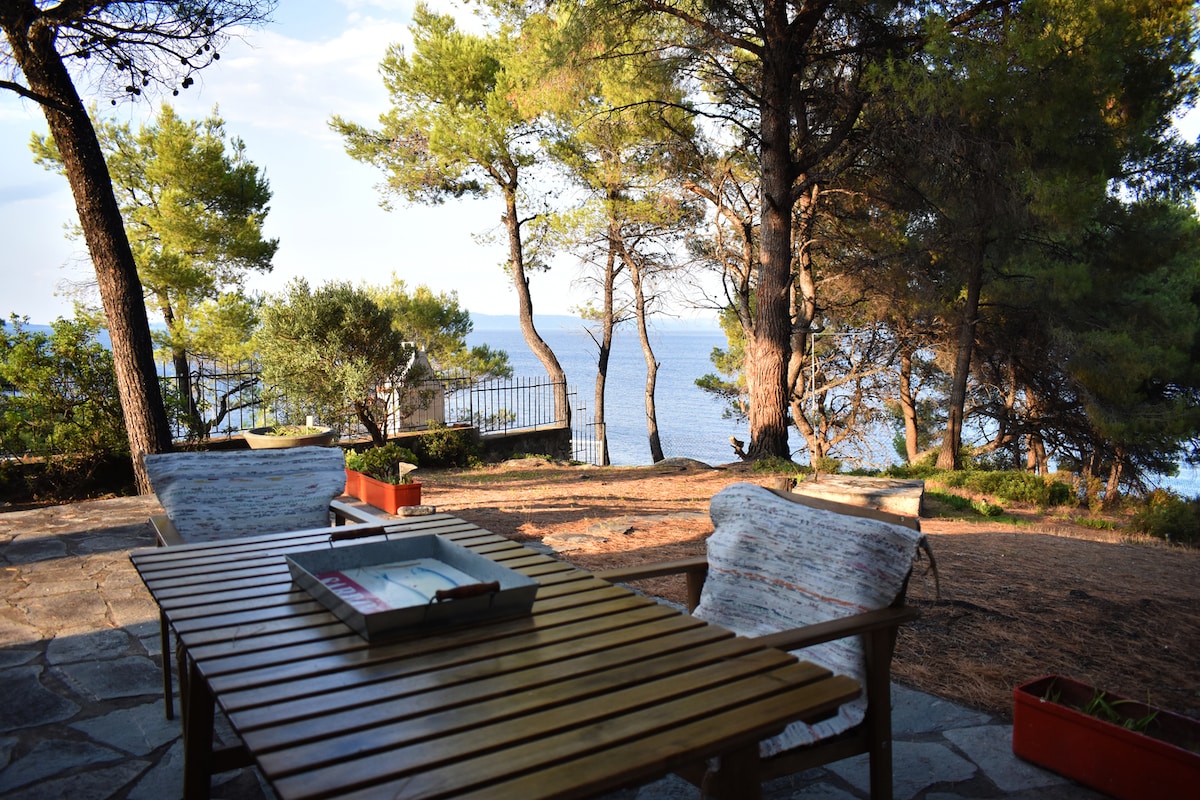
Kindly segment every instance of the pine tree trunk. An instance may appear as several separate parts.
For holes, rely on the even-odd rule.
[[[609,466],[610,458],[607,443],[605,416],[605,401],[607,373],[610,358],[615,321],[614,316],[614,301],[618,246],[616,238],[615,222],[610,222],[609,231],[609,244],[603,280],[603,301],[600,339],[597,343],[598,347],[597,372],[594,397],[598,453],[597,461],[600,466]]]
[[[645,295],[644,275],[634,259],[630,259],[631,277],[634,291],[636,320],[641,347],[647,371],[645,383],[644,396],[648,441],[652,463],[657,463],[665,459],[658,427],[656,409],[656,387],[657,373],[659,366],[648,334],[647,315],[647,303]]]
[[[899,403],[904,425],[906,459],[909,464],[915,463],[919,454],[919,432],[915,400],[912,390],[912,351],[906,347],[900,354],[899,387]]]
[[[569,428],[571,424],[571,414],[565,373],[553,351],[536,330],[534,319],[533,304],[527,275],[524,266],[522,241],[516,200],[515,187],[505,187],[504,192],[506,203],[505,222],[510,248],[509,271],[517,295],[520,327],[526,344],[541,363],[554,387],[555,418]]]
[[[95,269],[110,336],[116,379],[139,493],[152,491],[140,457],[144,454],[170,451],[171,435],[157,374],[143,292],[101,147],[90,118],[57,51],[49,25],[19,29],[4,28],[15,61],[23,73],[31,90],[43,98],[42,108],[72,190],[81,227]]]
[[[970,267],[966,289],[966,298],[963,305],[956,345],[956,356],[948,404],[947,424],[937,463],[937,468],[951,470],[961,468],[960,454],[966,399],[966,392],[975,339],[975,330],[978,320],[978,309],[982,285],[982,253],[975,257]]]
[[[755,318],[747,337],[745,374],[750,416],[750,444],[747,453],[752,458],[789,457],[787,413],[789,402],[788,369],[792,328],[791,309],[792,190],[794,179],[791,152],[791,57],[782,51],[787,47],[787,4],[779,0],[768,0],[764,5],[765,42],[772,53],[763,56],[762,93],[759,103],[761,125],[760,162],[762,191],[759,270],[756,291]]]

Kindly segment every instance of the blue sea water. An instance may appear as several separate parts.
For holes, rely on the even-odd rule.
[[[712,348],[726,346],[723,334],[714,326],[710,328],[681,328],[659,329],[652,332],[651,341],[659,367],[655,397],[658,427],[665,456],[692,458],[716,465],[737,460],[729,440],[731,436],[748,441],[747,425],[724,417],[725,404],[695,386],[695,379],[714,370],[709,358]],[[646,367],[636,332],[632,327],[617,328],[609,364],[605,399],[606,421],[610,459],[614,465],[639,465],[651,463],[645,412],[645,389]],[[598,348],[586,332],[582,321],[539,323],[539,332],[555,352],[566,373],[569,386],[592,415]],[[531,378],[545,376],[545,370],[526,345],[520,331],[507,327],[478,325],[468,339],[470,346],[484,344],[507,352],[516,377]]]

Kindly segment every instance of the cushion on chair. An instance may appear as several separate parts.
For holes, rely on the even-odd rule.
[[[328,527],[330,500],[344,492],[346,480],[344,457],[340,448],[301,447],[294,448],[224,452],[185,452],[144,456],[144,462],[154,493],[186,543],[203,542],[250,535]]]
[[[695,615],[751,638],[890,606],[901,591],[916,556],[920,533],[900,525],[816,509],[787,499],[757,485],[739,483],[728,486],[712,499],[709,510],[715,530],[707,544],[709,571]],[[812,725],[796,722],[778,736],[762,743],[761,754],[767,756],[840,733],[864,720],[866,696],[842,706],[836,716]],[[865,678],[864,656],[859,636],[810,647],[796,653],[801,657],[862,682]]]

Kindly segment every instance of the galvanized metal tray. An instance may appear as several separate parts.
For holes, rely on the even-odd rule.
[[[293,581],[366,639],[381,638],[424,626],[449,625],[529,612],[538,586],[536,581],[437,535],[426,535],[294,553],[285,556]]]

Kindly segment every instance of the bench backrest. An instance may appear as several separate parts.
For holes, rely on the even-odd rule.
[[[917,554],[921,533],[878,514],[842,514],[798,496],[778,493],[753,484],[740,483],[727,486],[712,499],[709,510],[715,530],[708,542],[708,574],[695,615],[751,638],[891,606],[902,594]],[[836,716],[812,725],[799,722],[762,746],[764,757],[840,733],[864,720],[866,697],[842,706]],[[803,649],[800,657],[865,682],[865,664],[861,639],[852,636]]]
[[[337,447],[302,447],[294,448],[216,452],[185,452],[144,456],[144,462],[154,493],[185,542],[211,541],[266,533],[314,529],[329,526],[329,502],[344,491],[346,478],[343,452]]]

